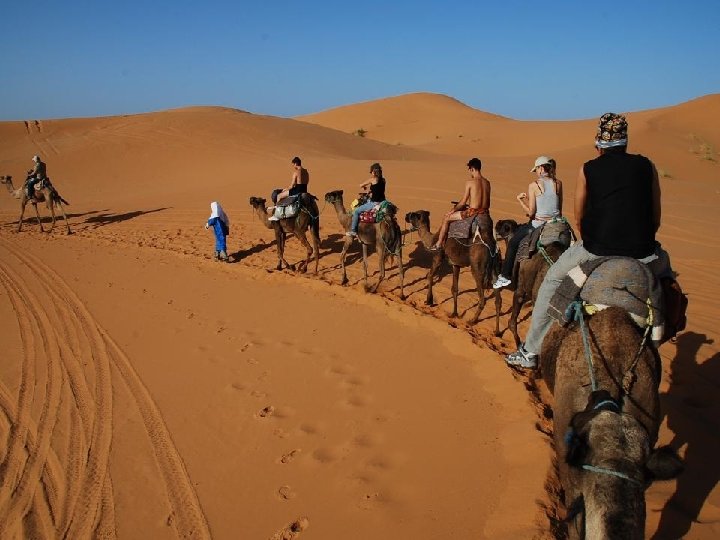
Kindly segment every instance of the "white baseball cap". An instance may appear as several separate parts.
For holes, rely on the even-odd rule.
[[[539,156],[535,161],[534,166],[531,170],[530,172],[535,172],[537,168],[543,165],[550,164],[552,158],[545,156]]]

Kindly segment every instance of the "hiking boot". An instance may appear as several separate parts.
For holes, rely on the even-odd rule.
[[[224,250],[219,252],[219,259],[226,262],[229,260],[226,251],[225,252]]]
[[[498,289],[506,287],[512,283],[510,279],[507,278],[502,275],[499,275],[497,279],[493,285],[493,289]]]
[[[355,238],[358,236],[358,233],[354,231],[350,230],[352,231],[347,231],[345,234],[345,236]]]
[[[215,260],[219,260],[219,256],[220,252],[215,250],[213,259]]]
[[[533,369],[537,367],[537,363],[538,355],[527,351],[522,344],[517,351],[511,354],[506,357],[506,362],[509,366],[522,368],[525,369]]]

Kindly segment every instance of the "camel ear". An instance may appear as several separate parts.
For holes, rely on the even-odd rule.
[[[682,460],[675,451],[669,446],[663,446],[652,451],[645,465],[646,471],[646,476],[649,481],[658,480],[669,480],[675,478],[684,471],[684,464]]]

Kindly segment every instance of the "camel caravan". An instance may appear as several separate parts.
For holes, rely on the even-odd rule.
[[[509,367],[543,381],[553,396],[554,444],[567,514],[565,521],[569,538],[643,539],[645,523],[645,490],[652,481],[675,478],[684,467],[674,448],[656,448],[661,417],[658,388],[662,371],[658,347],[685,328],[687,301],[671,269],[669,256],[655,239],[661,216],[659,179],[655,167],[647,157],[627,153],[627,122],[623,116],[608,112],[600,118],[595,143],[597,157],[585,163],[579,172],[574,201],[576,231],[563,215],[563,185],[556,175],[556,162],[548,156],[538,156],[531,171],[536,178],[516,197],[528,219],[526,224],[504,218],[495,224],[490,216],[490,187],[478,158],[469,159],[463,195],[442,218],[439,229],[433,234],[427,209],[405,214],[406,232],[397,224],[398,207],[385,198],[386,183],[380,163],[372,163],[368,180],[360,184],[360,195],[346,209],[343,189],[326,192],[323,201],[333,207],[344,233],[340,256],[341,284],[347,284],[346,257],[355,240],[361,244],[365,289],[375,293],[385,278],[387,265],[398,264],[399,296],[404,299],[403,235],[417,230],[422,248],[432,255],[427,275],[426,305],[434,305],[433,285],[444,260],[452,266],[452,317],[457,317],[460,270],[468,266],[475,282],[477,304],[471,324],[479,322],[489,290],[495,302],[495,335],[500,336],[501,290],[511,289],[513,298],[508,324],[518,350],[504,358]],[[316,197],[308,192],[309,173],[295,156],[291,186],[272,191],[270,207],[265,197],[250,196],[250,205],[265,227],[274,231],[279,270],[306,272],[314,258],[314,274],[318,273],[320,253],[320,213]],[[10,177],[0,177],[16,198],[21,199],[20,232],[25,205],[46,201],[55,221],[54,207],[68,204],[51,185],[38,161],[25,187],[15,191]],[[216,258],[227,260],[224,240],[230,222],[216,201],[208,225],[216,228]],[[288,236],[295,235],[307,252],[306,258],[293,266],[284,258]],[[523,306],[532,300],[531,323],[523,342],[518,332],[518,317]],[[379,279],[373,286],[368,283],[368,248],[378,253]]]

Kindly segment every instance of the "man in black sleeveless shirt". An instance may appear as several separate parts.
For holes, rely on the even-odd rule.
[[[553,323],[548,311],[549,303],[559,285],[570,270],[581,263],[605,256],[623,256],[636,258],[647,264],[657,277],[672,275],[668,255],[655,240],[655,234],[660,225],[661,210],[658,174],[652,162],[644,156],[627,154],[627,123],[624,116],[606,112],[600,119],[596,141],[598,157],[585,163],[579,172],[576,188],[575,211],[578,232],[583,238],[567,250],[549,270],[541,286],[533,309],[531,325],[524,344],[506,358],[508,364],[517,367],[532,368],[536,366],[543,339]]]

